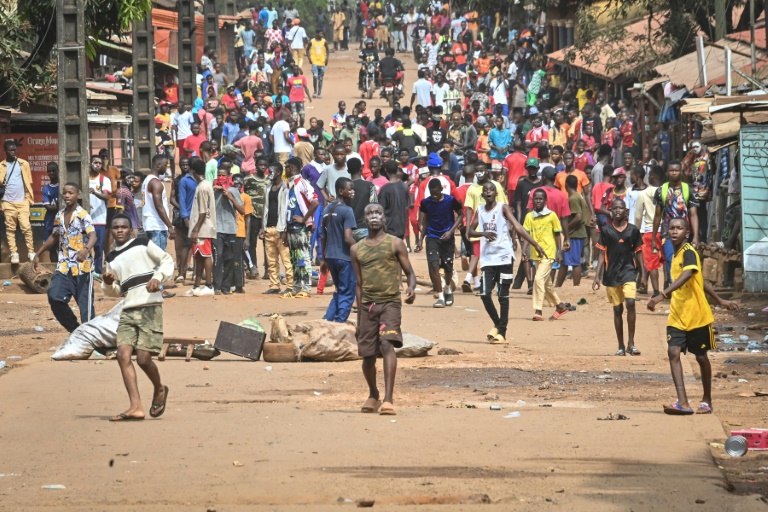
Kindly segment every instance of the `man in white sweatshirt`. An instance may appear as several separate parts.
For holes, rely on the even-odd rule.
[[[113,218],[110,226],[112,238],[116,243],[116,248],[106,256],[107,268],[102,277],[102,288],[107,296],[123,297],[123,307],[117,331],[117,357],[130,402],[129,409],[111,418],[113,422],[143,420],[145,416],[139,393],[136,374],[131,358],[134,352],[139,366],[149,378],[154,387],[150,416],[159,418],[165,411],[169,388],[162,384],[158,369],[151,356],[160,352],[163,344],[162,282],[172,278],[174,270],[173,258],[153,242],[146,238],[131,239],[132,224],[130,218],[122,213]]]

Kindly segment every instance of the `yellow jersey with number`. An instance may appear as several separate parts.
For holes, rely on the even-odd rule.
[[[689,331],[712,324],[714,320],[711,308],[706,298],[702,273],[700,257],[691,244],[686,243],[675,253],[670,266],[670,275],[673,283],[686,270],[691,270],[693,274],[682,287],[672,292],[670,300],[670,311],[668,321],[668,325],[684,331]]]

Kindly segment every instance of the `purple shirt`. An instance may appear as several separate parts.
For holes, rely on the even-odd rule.
[[[312,185],[317,196],[320,208],[324,205],[325,199],[321,192],[321,188],[316,184],[323,172],[315,166],[324,164],[318,164],[313,160],[302,169],[301,176],[308,181]]]

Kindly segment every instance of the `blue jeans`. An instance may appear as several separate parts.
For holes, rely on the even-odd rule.
[[[149,239],[164,251],[166,251],[167,247],[168,235],[168,231],[161,231],[146,231],[146,234]]]
[[[330,273],[332,277],[335,289],[331,301],[323,318],[329,321],[342,323],[346,322],[350,315],[352,306],[355,298],[356,282],[356,277],[351,262],[339,259],[326,259]]]
[[[104,245],[106,236],[106,225],[95,225],[93,226],[97,236],[97,240],[94,249],[94,260],[93,258],[94,271],[98,274],[102,274],[103,266],[103,258],[105,249]]]
[[[665,261],[665,276],[666,280],[670,280],[670,274],[671,262],[674,256],[674,246],[669,238],[663,238],[662,247],[664,255]]]
[[[312,232],[310,243],[310,257],[314,255],[315,258],[320,259],[322,258],[322,239],[318,235],[318,229],[321,224],[322,219],[323,205],[319,205],[316,209],[314,214],[314,218],[315,228]],[[315,246],[317,246],[317,249],[315,253]]]

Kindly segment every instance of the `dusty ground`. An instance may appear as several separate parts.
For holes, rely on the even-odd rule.
[[[0,291],[0,360],[9,360],[10,368],[0,371],[0,510],[326,510],[354,507],[357,499],[375,500],[375,508],[393,509],[419,505],[419,510],[535,510],[556,506],[564,510],[766,510],[768,455],[754,452],[733,460],[719,447],[732,429],[768,426],[767,398],[745,398],[738,395],[768,387],[768,348],[758,353],[737,350],[745,345],[720,345],[733,351],[712,353],[714,370],[728,375],[714,380],[715,415],[682,418],[663,416],[660,405],[674,399],[666,358],[664,306],[654,315],[639,304],[637,343],[644,353],[639,357],[616,357],[611,312],[602,292],[592,293],[586,281],[578,290],[566,284],[560,296],[572,304],[585,297],[589,303],[556,322],[531,323],[531,298],[515,291],[511,302],[509,347],[489,346],[483,339],[490,326],[478,297],[458,294],[453,308],[432,310],[433,299],[424,289],[413,306],[404,307],[404,331],[439,342],[428,358],[400,360],[395,400],[400,414],[393,418],[357,413],[366,393],[358,362],[272,364],[248,361],[225,354],[211,362],[172,360],[158,364],[170,392],[168,411],[161,419],[121,425],[105,421],[127,405],[117,365],[112,361],[51,362],[47,350],[64,340],[65,333],[52,318],[45,297],[26,294],[15,281]],[[321,318],[328,297],[299,300],[266,299],[264,281],[249,282],[246,295],[200,299],[178,297],[165,302],[166,335],[214,338],[220,320],[236,322],[253,315],[301,310],[310,318]],[[308,114],[328,119],[342,97],[351,108],[353,61],[334,54],[323,97]],[[744,325],[768,321],[764,303],[753,302],[735,316],[717,312],[717,324],[762,341],[763,331],[739,332]],[[684,362],[689,396],[698,399],[700,387],[693,357]],[[424,255],[412,255],[418,274],[426,278]],[[597,421],[611,412],[626,414],[628,421]],[[97,313],[107,311],[115,301],[98,296]],[[139,381],[145,402],[151,391],[144,377]],[[439,348],[454,348],[460,355],[437,356]],[[41,488],[52,483],[66,486],[62,491]],[[504,419],[513,410],[521,413],[518,418]]]

